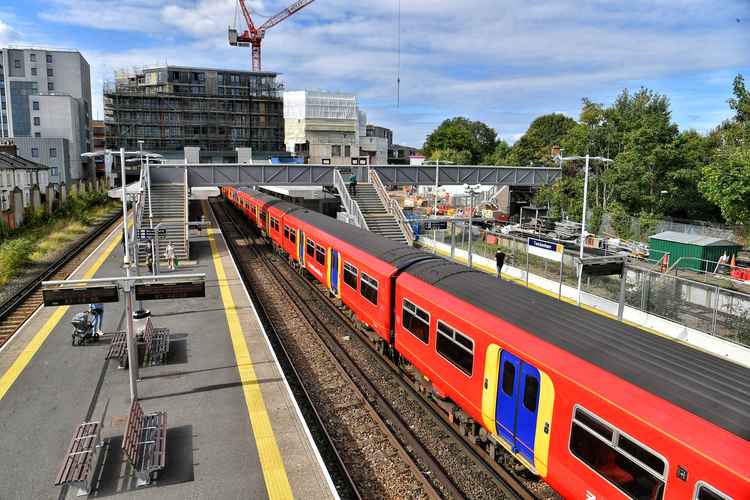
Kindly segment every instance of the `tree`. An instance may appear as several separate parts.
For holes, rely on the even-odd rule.
[[[569,131],[576,126],[576,121],[562,114],[551,114],[538,117],[532,122],[527,131],[513,146],[509,159],[511,163],[518,165],[541,164],[547,165],[552,164],[551,147],[560,143]]]
[[[478,164],[484,158],[494,152],[496,146],[497,134],[495,130],[480,121],[472,121],[462,117],[457,117],[446,120],[427,137],[423,148],[425,156],[432,158],[434,150],[442,150],[467,151],[471,154],[469,164]]]
[[[456,165],[467,165],[472,163],[472,156],[470,152],[465,150],[458,151],[450,148],[438,149],[433,151],[430,156],[430,160],[445,162],[449,162]]]
[[[482,163],[486,165],[510,165],[509,158],[511,151],[511,146],[507,142],[502,139],[498,140],[498,141],[494,151],[483,159]]]
[[[745,122],[750,121],[750,94],[745,87],[743,76],[738,74],[735,78],[733,84],[733,91],[734,97],[729,99],[728,102],[731,109],[735,111],[735,120],[738,122]]]
[[[723,216],[728,222],[746,224],[750,219],[750,146],[740,148],[725,148],[719,151],[713,162],[702,169],[702,179],[699,184],[700,189],[706,198],[720,207]]]

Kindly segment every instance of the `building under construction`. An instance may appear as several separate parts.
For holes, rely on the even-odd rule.
[[[201,147],[201,161],[236,162],[236,148],[252,148],[255,158],[284,152],[283,86],[277,79],[276,73],[164,66],[129,73],[117,72],[115,82],[105,86],[104,97],[107,147],[137,150],[141,139],[145,150],[162,154],[168,158],[182,158],[185,146]]]

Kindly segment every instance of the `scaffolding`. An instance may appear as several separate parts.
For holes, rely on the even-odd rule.
[[[114,82],[105,83],[104,100],[107,147],[138,149],[138,141],[143,141],[146,150],[168,154],[182,152],[185,146],[196,146],[207,152],[223,152],[227,155],[233,155],[236,148],[250,147],[257,153],[275,153],[284,149],[283,88],[275,73],[245,72],[164,66],[134,71],[117,71]]]

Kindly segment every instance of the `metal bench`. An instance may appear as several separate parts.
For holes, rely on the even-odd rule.
[[[163,470],[166,464],[166,446],[167,412],[153,412],[145,414],[139,402],[135,400],[131,405],[123,440],[122,448],[128,461],[133,468],[137,478],[137,486],[149,485],[157,476],[159,471]]]
[[[124,331],[114,333],[109,349],[104,359],[118,359],[120,367],[127,367],[127,333]]]
[[[55,486],[72,485],[79,487],[77,496],[88,496],[91,489],[91,480],[98,458],[98,452],[102,448],[101,431],[102,426],[109,402],[107,400],[101,420],[92,422],[85,422],[78,426],[72,438],[66,454],[55,481]]]
[[[145,345],[145,364],[150,365],[156,365],[163,364],[169,352],[170,332],[168,328],[155,328],[150,318],[148,318],[143,333],[143,341]]]

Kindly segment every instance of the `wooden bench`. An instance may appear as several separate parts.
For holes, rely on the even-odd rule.
[[[145,345],[145,364],[152,365],[156,365],[163,364],[169,352],[170,336],[169,328],[155,328],[149,316],[146,323],[143,334],[143,341]]]
[[[167,412],[153,412],[145,414],[139,402],[135,400],[131,405],[123,440],[122,448],[128,461],[133,468],[137,478],[137,486],[149,485],[157,476],[159,471],[164,470],[166,463],[166,444]]]
[[[112,338],[109,349],[104,359],[118,359],[120,367],[127,367],[128,360],[127,359],[127,335],[125,331],[115,332]]]
[[[91,489],[91,481],[98,458],[98,452],[102,447],[101,432],[102,424],[110,401],[106,402],[104,411],[100,420],[93,422],[84,422],[77,427],[55,481],[55,486],[72,485],[79,487],[77,496],[88,496]]]

